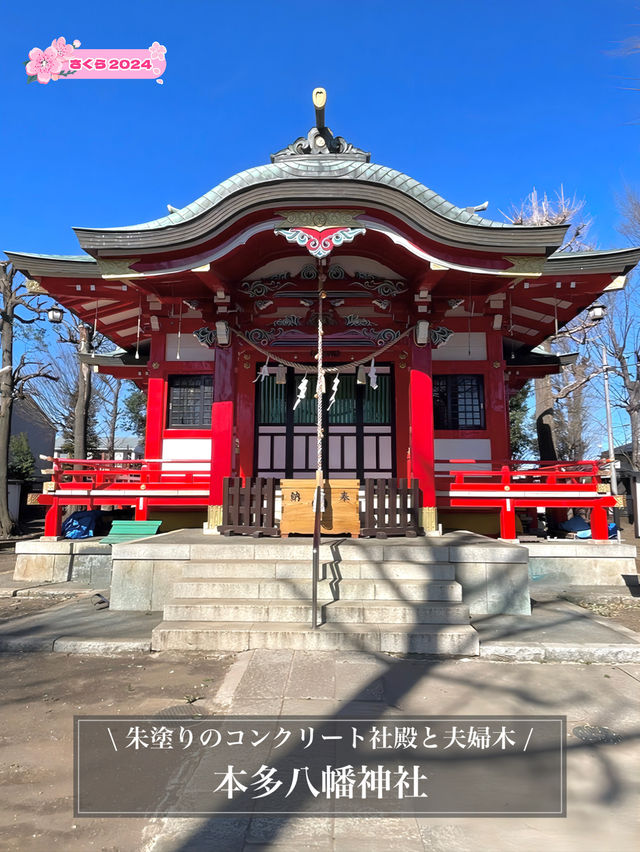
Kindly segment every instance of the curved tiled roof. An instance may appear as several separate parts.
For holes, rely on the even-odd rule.
[[[258,184],[300,179],[340,179],[377,184],[399,190],[432,211],[445,218],[462,224],[502,229],[507,228],[517,230],[521,227],[484,218],[455,206],[416,180],[392,168],[333,155],[327,156],[300,155],[291,157],[286,160],[247,169],[227,179],[196,200],[177,211],[148,222],[123,227],[92,229],[83,227],[82,231],[136,231],[160,229],[177,225],[195,218],[204,213],[231,195]]]

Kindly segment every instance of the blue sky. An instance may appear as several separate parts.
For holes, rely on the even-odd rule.
[[[620,54],[624,40],[640,37],[640,4],[626,0],[450,1],[408,0],[331,3],[250,2],[113,0],[109,4],[36,2],[5,5],[0,15],[4,47],[0,57],[2,200],[0,248],[48,253],[78,253],[71,225],[116,227],[164,216],[167,202],[182,207],[237,171],[268,161],[269,154],[306,132],[313,122],[310,92],[319,84],[328,90],[327,119],[334,132],[372,152],[372,160],[402,170],[460,206],[491,202],[486,215],[497,219],[535,188],[553,195],[562,183],[567,194],[583,198],[594,221],[592,236],[600,248],[623,246],[615,200],[627,184],[640,191],[640,90],[640,54]],[[152,81],[65,81],[27,84],[23,64],[32,46],[45,47],[58,36],[82,41],[82,48],[145,48],[156,40],[168,48],[164,86]]]
[[[314,121],[309,94],[317,84],[328,89],[327,121],[334,131],[372,152],[374,161],[403,170],[461,207],[490,200],[488,214],[497,219],[535,186],[552,194],[564,183],[565,191],[585,199],[594,221],[594,236],[601,247],[623,245],[615,199],[627,183],[640,189],[640,93],[623,89],[640,84],[640,55],[611,55],[625,39],[640,35],[640,7],[625,0],[547,2],[360,2],[325,4],[261,2],[113,2],[108,4],[31,2],[3,9],[4,46],[1,58],[3,128],[0,138],[3,198],[0,232],[4,249],[74,254],[78,249],[71,225],[114,226],[149,220],[165,213],[167,201],[181,207],[235,172],[268,161],[268,155],[305,132]],[[32,46],[46,47],[57,36],[80,40],[83,47],[146,47],[156,40],[167,46],[167,68],[162,87],[153,81],[66,81],[28,85],[22,64]]]

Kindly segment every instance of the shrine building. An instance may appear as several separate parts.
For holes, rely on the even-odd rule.
[[[55,464],[53,483],[41,500],[48,505],[46,536],[60,536],[61,513],[66,505],[131,507],[137,519],[165,518],[169,529],[179,526],[278,535],[283,506],[299,488],[284,494],[282,482],[316,480],[320,453],[322,479],[334,483],[334,515],[339,516],[338,498],[354,500],[364,514],[355,529],[323,518],[323,532],[382,535],[464,528],[514,538],[523,518],[541,506],[589,507],[594,537],[606,538],[606,511],[614,502],[600,481],[598,462],[571,467],[546,466],[529,475],[510,459],[508,400],[527,380],[560,371],[564,358],[541,351],[540,345],[606,291],[617,290],[640,258],[640,249],[561,252],[568,225],[523,226],[486,219],[476,208],[454,206],[418,181],[390,167],[374,164],[367,152],[333,133],[325,124],[323,91],[315,90],[316,126],[261,164],[234,175],[184,207],[146,223],[105,228],[74,228],[83,254],[70,256],[7,252],[10,261],[28,278],[31,291],[44,293],[118,346],[113,352],[80,354],[95,371],[132,381],[149,394],[144,458],[126,469],[91,460]],[[261,504],[251,518],[240,511],[248,482],[261,491],[245,498]],[[273,499],[265,520],[263,498],[271,486]],[[379,518],[381,505],[392,502],[386,522]]]

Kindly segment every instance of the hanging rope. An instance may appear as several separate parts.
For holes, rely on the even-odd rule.
[[[377,347],[376,349],[359,359],[342,365],[331,365],[324,368],[324,372],[339,373],[344,373],[349,372],[352,368],[356,368],[371,361],[372,357],[380,358],[379,356],[390,349],[411,333],[416,327],[412,326],[400,333],[398,337],[381,347]],[[285,366],[296,368],[300,368],[303,366],[299,362],[288,360],[280,356],[275,354],[259,344],[254,342],[238,329],[231,327],[231,331],[236,335],[245,343],[266,357],[270,358],[276,362]],[[317,367],[304,365],[305,372],[313,374],[319,373]]]
[[[181,299],[180,304],[180,310],[178,324],[177,344],[176,353],[176,360],[180,360],[181,356],[181,347],[182,325],[183,306],[183,302]]]
[[[139,348],[141,332],[141,314],[142,294],[140,290],[139,295],[139,301],[137,322],[136,335],[135,360],[139,360],[140,357],[139,352]]]
[[[92,339],[97,336],[98,311],[99,301],[100,300],[96,300],[95,311],[93,332]],[[93,345],[91,345],[91,357],[95,359],[95,349]]]
[[[326,295],[324,291],[324,286],[326,279],[323,261],[318,260],[318,335],[317,362],[317,458],[316,484],[320,487],[321,506],[323,506],[323,406],[324,383],[323,360],[323,302]]]

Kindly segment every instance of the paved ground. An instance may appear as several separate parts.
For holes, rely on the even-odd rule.
[[[43,599],[34,588],[21,590],[19,601],[45,603],[48,609],[23,616],[12,610],[0,623],[2,677],[0,689],[0,848],[9,852],[87,852],[219,852],[258,852],[262,850],[357,852],[380,849],[407,852],[508,852],[629,852],[640,844],[638,809],[640,746],[640,635],[558,596],[558,590],[538,590],[532,618],[502,617],[478,621],[485,651],[507,658],[544,660],[548,662],[500,662],[494,659],[433,661],[341,652],[250,651],[235,655],[213,657],[147,653],[150,631],[161,614],[96,612],[87,587],[76,589],[77,598],[51,604],[53,587]],[[275,817],[255,819],[220,817],[209,819],[73,818],[72,727],[74,714],[163,714],[179,714],[192,709],[203,714],[346,715],[391,718],[403,714],[564,714],[568,722],[568,816],[556,819],[424,818],[383,819]],[[585,726],[604,726],[617,734],[618,742],[586,744],[573,731]],[[16,605],[7,563],[0,559],[0,607]],[[609,660],[594,664],[549,662],[555,653],[570,659],[577,648],[581,658]],[[583,601],[591,593],[580,590]]]
[[[53,848],[73,852],[205,852],[258,852],[262,849],[297,851],[306,849],[357,852],[382,849],[406,852],[474,852],[478,850],[533,852],[631,852],[640,840],[637,808],[638,794],[640,665],[503,664],[479,660],[434,662],[377,657],[355,653],[248,651],[230,658],[184,658],[171,654],[125,656],[111,659],[39,652],[4,655],[0,737],[0,824],[4,826],[0,846],[8,852],[50,852]],[[231,819],[77,819],[72,816],[72,718],[74,714],[153,714],[194,701],[198,713],[331,715],[337,713],[380,719],[405,714],[566,714],[568,718],[568,817],[556,819],[418,819],[292,818]],[[587,746],[572,733],[577,726],[606,726],[622,739],[615,744]]]

